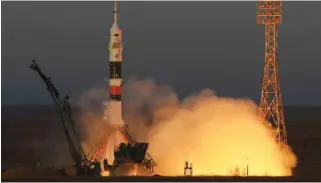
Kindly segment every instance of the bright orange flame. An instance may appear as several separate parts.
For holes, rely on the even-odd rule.
[[[109,171],[102,171],[101,174],[101,176],[105,177],[110,176],[110,175]]]

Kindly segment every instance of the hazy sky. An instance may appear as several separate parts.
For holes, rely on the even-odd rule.
[[[258,102],[260,94],[264,60],[264,25],[256,25],[256,2],[119,2],[120,13],[119,24],[123,30],[124,50],[124,61],[123,68],[124,78],[135,76],[142,78],[152,78],[158,83],[171,85],[181,98],[206,88],[210,88],[220,96],[235,97],[248,97]],[[35,58],[40,66],[47,75],[52,77],[54,83],[62,94],[69,94],[76,96],[92,88],[108,87],[103,78],[109,76],[108,48],[109,36],[109,29],[112,24],[112,2],[2,2],[2,36],[1,79],[2,104],[52,104],[51,99],[38,75],[29,69],[30,60]],[[321,105],[321,2],[284,2],[283,24],[279,26],[279,52],[281,88],[285,105]]]

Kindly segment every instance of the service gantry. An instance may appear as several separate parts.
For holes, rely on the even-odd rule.
[[[265,24],[265,59],[263,80],[261,97],[260,102],[260,109],[262,120],[265,119],[269,121],[270,125],[276,129],[276,140],[285,144],[287,143],[286,126],[285,127],[283,108],[280,86],[278,66],[277,55],[277,25],[282,23],[282,1],[266,1],[262,0],[257,3],[257,24]]]

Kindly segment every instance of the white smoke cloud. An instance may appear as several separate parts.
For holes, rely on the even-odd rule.
[[[257,105],[248,99],[235,99],[218,97],[209,89],[203,90],[200,94],[188,97],[181,101],[179,101],[177,96],[169,86],[161,85],[156,85],[151,79],[143,80],[131,79],[125,84],[124,89],[123,105],[124,109],[124,120],[129,126],[129,132],[140,141],[146,141],[150,143],[149,150],[158,163],[157,173],[165,175],[182,175],[183,171],[184,163],[187,160],[193,163],[194,167],[194,174],[203,175],[228,175],[237,168],[243,171],[248,164],[250,175],[268,175],[272,176],[291,175],[293,169],[296,165],[296,157],[288,145],[284,150],[279,149],[272,133],[272,129],[268,126],[266,122],[262,123],[257,119]],[[99,125],[97,128],[90,125],[90,131],[95,130],[86,136],[90,139],[97,138],[98,134],[103,134],[106,130]],[[86,100],[92,100],[89,95],[84,95]],[[92,91],[91,94],[99,95],[101,93]],[[100,100],[101,104],[107,100]],[[102,115],[99,122],[102,123]],[[96,99],[101,97],[95,96]],[[87,123],[88,119],[83,122]],[[105,91],[104,95],[108,95]]]

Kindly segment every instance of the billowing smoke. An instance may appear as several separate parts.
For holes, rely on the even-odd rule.
[[[76,124],[77,130],[80,134],[80,139],[85,152],[85,153],[89,153],[92,148],[98,144],[102,136],[104,135],[106,128],[108,129],[107,123],[104,119],[104,113],[105,109],[104,107],[105,101],[109,100],[108,93],[106,93],[106,89],[92,89],[87,92],[82,94],[79,99],[77,103],[81,110],[77,120],[77,121],[81,122]]]
[[[279,149],[279,145],[275,142],[271,127],[266,122],[262,123],[257,119],[257,105],[248,99],[240,99],[224,98],[216,96],[213,92],[208,89],[203,90],[197,95],[188,97],[181,101],[178,98],[171,88],[167,86],[157,85],[151,80],[141,80],[132,79],[127,82],[124,87],[124,97],[123,102],[124,120],[129,126],[130,133],[140,141],[146,141],[150,143],[149,151],[158,163],[156,170],[158,174],[167,175],[182,175],[184,170],[184,165],[185,161],[193,162],[193,167],[194,175],[230,175],[237,170],[242,174],[256,175],[283,176],[292,174],[292,170],[296,165],[296,156],[287,145],[284,149]],[[93,139],[102,134],[105,129],[100,126],[98,128],[91,126],[86,128],[94,128],[95,130],[88,139]],[[93,100],[88,95],[84,95],[87,100]],[[101,105],[106,100],[101,100]],[[106,92],[102,95],[108,96]]]

